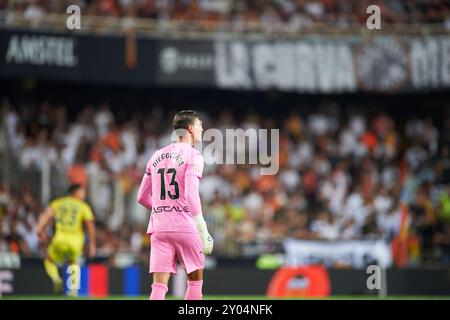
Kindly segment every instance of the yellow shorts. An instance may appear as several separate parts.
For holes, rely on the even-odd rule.
[[[83,251],[83,242],[75,241],[64,241],[55,239],[51,241],[51,242],[47,250],[48,254],[52,261],[58,264],[61,264],[65,262],[73,263],[77,262],[82,255]]]

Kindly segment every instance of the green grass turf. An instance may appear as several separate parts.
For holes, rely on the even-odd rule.
[[[314,299],[308,298],[292,298],[290,299],[303,300],[431,300],[429,299],[438,300],[450,300],[450,296],[391,296],[383,297],[364,295],[356,295],[352,296],[333,296],[325,298]],[[133,297],[117,295],[118,296],[111,296],[104,298],[96,298],[82,297],[76,298],[61,296],[33,295],[11,295],[9,296],[4,296],[0,299],[7,300],[147,300],[149,296],[139,296]],[[222,296],[208,295],[203,298],[206,300],[271,300],[264,296]],[[181,298],[171,296],[167,296],[168,300],[180,300]]]

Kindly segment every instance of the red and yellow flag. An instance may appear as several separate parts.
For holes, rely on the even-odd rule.
[[[409,248],[409,218],[408,220],[409,215],[408,208],[406,204],[402,203],[400,207],[401,207],[401,215],[399,233],[397,237],[392,241],[392,248],[395,265],[398,267],[403,267],[408,264]]]

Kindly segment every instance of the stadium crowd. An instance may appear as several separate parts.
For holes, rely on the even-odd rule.
[[[368,15],[366,11],[369,5],[376,5],[380,6],[383,23],[393,23],[419,25],[424,23],[441,24],[450,30],[450,5],[448,1],[442,0],[326,0],[319,1],[315,0],[72,0],[68,1],[52,0],[0,0],[0,9],[24,11],[25,17],[32,19],[45,19],[46,13],[58,13],[65,14],[67,6],[75,4],[79,5],[83,14],[95,16],[133,17],[152,18],[162,23],[172,20],[180,22],[187,22],[202,21],[201,26],[207,29],[212,28],[218,23],[223,23],[237,29],[242,29],[243,24],[254,24],[273,29],[275,27],[296,31],[318,26],[325,24],[330,24],[344,28],[357,25],[365,25]]]
[[[204,213],[215,241],[215,255],[241,256],[250,253],[273,253],[286,237],[329,241],[355,239],[384,239],[392,242],[398,235],[401,227],[402,205],[407,205],[407,222],[410,239],[411,263],[450,262],[450,188],[440,188],[439,180],[450,165],[450,113],[437,123],[436,119],[411,116],[402,122],[385,112],[371,113],[340,108],[326,102],[313,112],[299,112],[295,107],[289,115],[273,118],[249,112],[243,117],[232,110],[223,110],[218,118],[206,112],[201,113],[205,128],[255,128],[280,128],[279,172],[275,175],[260,175],[257,165],[210,164],[205,167],[200,189]],[[65,105],[53,105],[46,101],[33,105],[13,105],[4,99],[0,111],[0,155],[14,156],[20,170],[43,170],[46,163],[50,163],[67,183],[80,183],[88,187],[89,199],[97,219],[98,254],[111,259],[111,263],[126,262],[127,255],[120,256],[121,252],[132,252],[147,264],[149,243],[145,233],[149,213],[136,203],[135,197],[146,163],[156,149],[170,142],[170,113],[155,105],[148,114],[136,110],[123,119],[105,103],[99,106],[87,105],[80,109],[75,118],[70,117]],[[40,203],[39,194],[33,192],[28,180],[24,179],[18,187],[10,189],[5,181],[0,182],[0,250],[20,253],[25,256],[40,256],[42,252],[36,233],[36,219],[46,203]],[[52,190],[52,196],[61,195],[62,190]]]

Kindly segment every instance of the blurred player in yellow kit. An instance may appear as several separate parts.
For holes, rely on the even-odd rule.
[[[41,215],[38,222],[38,234],[41,241],[45,243],[46,237],[45,228],[54,220],[55,224],[54,235],[48,247],[44,262],[45,270],[53,282],[55,293],[62,293],[63,289],[63,283],[58,270],[58,265],[68,262],[70,272],[71,270],[72,288],[70,294],[75,295],[79,284],[80,275],[79,260],[82,257],[85,238],[83,227],[85,223],[88,232],[89,240],[89,248],[88,255],[92,258],[95,254],[95,230],[94,217],[91,209],[85,201],[86,191],[83,186],[76,184],[69,187],[68,194],[69,195],[53,200]]]

